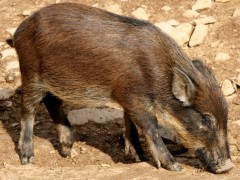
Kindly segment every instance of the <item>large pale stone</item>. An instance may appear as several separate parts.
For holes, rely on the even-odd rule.
[[[8,57],[17,57],[17,54],[15,49],[13,48],[9,48],[4,50],[3,50],[0,52],[2,60],[3,59],[4,59]]]
[[[231,0],[229,0],[214,0],[217,2],[227,2]]]
[[[184,33],[185,34],[184,39],[184,43],[188,42],[190,39],[191,35],[193,31],[193,26],[189,23],[183,23],[179,25],[175,28],[178,30]]]
[[[172,26],[176,26],[179,25],[179,22],[174,19],[171,19],[166,22]]]
[[[9,28],[5,31],[7,31],[11,37],[13,37],[15,33],[17,28]]]
[[[7,61],[6,64],[6,70],[7,72],[13,69],[19,69],[19,61],[15,60],[16,61]]]
[[[193,47],[199,45],[203,43],[204,39],[207,35],[208,30],[208,26],[206,25],[201,24],[197,24],[193,33],[191,37],[189,42],[189,46]]]
[[[178,45],[182,46],[185,43],[189,41],[189,38],[192,31],[192,25],[188,23],[185,23],[181,24],[175,28],[167,23],[165,22],[162,22],[154,24],[161,29],[164,32],[170,36],[176,41]]]
[[[123,14],[121,7],[119,4],[111,4],[107,5],[103,8],[108,11],[116,14],[121,15]]]
[[[73,110],[68,113],[68,117],[71,124],[77,125],[81,125],[87,123],[88,121],[92,121],[98,123],[105,123],[109,121],[111,121],[118,118],[123,118],[123,113],[122,111],[108,108],[104,109],[93,109],[85,108],[87,109],[83,109]]]
[[[69,122],[73,125],[82,125],[87,123],[90,121],[92,121],[96,123],[108,123],[109,121],[113,121],[117,119],[123,119],[123,110],[117,109],[106,108],[102,109],[95,109],[85,108],[87,109],[83,109],[73,110],[69,111],[68,116]],[[162,127],[160,132],[161,136],[167,139],[169,139],[175,142],[180,142],[178,137],[167,129],[163,128]]]
[[[212,1],[210,0],[197,0],[192,7],[192,10],[197,10],[195,11],[202,10],[206,9],[211,8],[212,4]]]
[[[171,36],[172,32],[174,31],[174,27],[169,24],[165,22],[161,22],[153,24],[162,30],[162,31]]]
[[[214,17],[210,16],[208,17],[206,17],[198,19],[193,20],[194,23],[197,24],[211,24],[216,22],[217,21]]]
[[[189,18],[196,18],[200,15],[199,14],[197,11],[193,10],[186,10],[183,15],[184,17]]]
[[[141,7],[139,8],[138,8],[132,12],[132,16],[138,19],[148,20],[150,16],[150,14],[146,12],[147,11],[143,8]]]

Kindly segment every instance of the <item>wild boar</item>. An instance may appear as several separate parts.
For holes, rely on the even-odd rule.
[[[132,145],[141,157],[142,151],[139,143],[137,131],[135,126],[139,127],[145,136],[150,148],[151,153],[158,167],[163,167],[177,172],[181,167],[169,152],[162,140],[158,130],[164,126],[176,133],[185,147],[194,151],[207,168],[214,173],[228,172],[233,166],[229,153],[227,133],[228,107],[217,81],[212,72],[202,61],[196,60],[192,61],[171,38],[155,26],[148,22],[118,15],[102,10],[78,4],[64,3],[49,6],[38,11],[21,23],[14,36],[14,44],[19,58],[22,82],[21,130],[19,144],[21,160],[22,164],[32,163],[34,159],[33,146],[33,128],[36,109],[42,100],[45,104],[50,115],[57,127],[63,156],[69,156],[73,142],[71,126],[62,109],[62,102],[80,105],[84,107],[97,107],[112,102],[120,104],[124,110],[126,126],[126,144]]]

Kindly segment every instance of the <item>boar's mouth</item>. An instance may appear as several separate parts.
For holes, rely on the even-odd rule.
[[[215,160],[207,150],[203,149],[199,149],[196,151],[196,155],[203,164],[207,170],[208,170],[213,173],[217,174],[229,172],[234,166],[234,165],[231,160],[232,159],[228,159],[222,160],[222,158],[219,162],[219,160]]]

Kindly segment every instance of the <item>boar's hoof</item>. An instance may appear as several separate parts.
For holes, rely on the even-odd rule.
[[[149,159],[144,153],[143,155],[139,155],[139,157],[140,161],[145,162],[149,160]]]
[[[61,148],[60,152],[61,156],[66,157],[70,157],[71,155],[71,146],[62,144],[61,147]]]
[[[181,171],[182,170],[182,166],[180,165],[181,164],[175,163],[171,165],[167,165],[165,168],[168,170],[173,171]]]
[[[219,168],[212,171],[217,174],[224,173],[228,172],[235,166],[230,159],[227,159],[224,165],[223,165]]]
[[[21,164],[24,165],[28,164],[29,163],[34,163],[34,158],[35,160],[34,156],[30,156],[29,158],[25,156],[21,158]]]

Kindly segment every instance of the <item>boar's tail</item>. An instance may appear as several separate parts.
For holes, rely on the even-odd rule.
[[[9,46],[10,44],[10,47],[15,47],[14,44],[14,40],[10,38],[6,40],[6,42]]]

